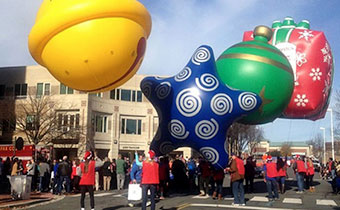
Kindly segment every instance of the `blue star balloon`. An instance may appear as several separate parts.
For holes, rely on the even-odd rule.
[[[226,134],[228,128],[234,121],[243,115],[248,114],[258,109],[261,104],[261,100],[259,96],[253,93],[241,91],[229,88],[218,78],[212,49],[208,46],[201,46],[196,51],[185,68],[173,77],[168,78],[150,77],[144,78],[141,83],[141,89],[144,94],[150,101],[157,111],[159,118],[159,127],[150,147],[158,156],[166,154],[179,147],[190,147],[201,153],[215,168],[224,168],[227,166],[229,157],[227,149]]]

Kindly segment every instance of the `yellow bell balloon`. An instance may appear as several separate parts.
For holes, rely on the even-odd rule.
[[[113,89],[123,84],[134,75],[140,66],[144,56],[146,45],[146,40],[149,36],[151,31],[151,18],[149,13],[143,5],[135,0],[44,0],[37,14],[36,22],[29,35],[28,44],[31,55],[39,64],[47,68],[53,76],[65,85],[78,90],[88,92],[100,92]]]

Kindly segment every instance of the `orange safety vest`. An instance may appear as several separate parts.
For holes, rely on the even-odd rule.
[[[300,173],[306,173],[307,171],[305,167],[305,163],[301,160],[298,160],[296,161],[297,165],[297,171]]]
[[[272,178],[277,177],[278,175],[276,163],[270,162],[271,163],[267,163],[266,166],[267,170],[266,168],[267,172],[267,177]]]

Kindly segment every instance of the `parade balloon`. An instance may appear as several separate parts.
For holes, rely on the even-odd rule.
[[[35,23],[29,35],[28,43],[30,52],[33,58],[41,65],[47,68],[53,76],[65,85],[78,90],[88,92],[100,92],[113,89],[118,86],[121,85],[134,75],[142,63],[146,47],[146,42],[151,30],[151,18],[147,10],[142,4],[135,0],[102,0],[98,1],[88,0],[58,0],[56,1],[44,0],[38,12]]]
[[[294,72],[294,90],[289,104],[282,114],[284,118],[317,120],[324,117],[328,107],[333,77],[334,65],[333,58],[330,46],[325,37],[324,33],[319,31],[310,30],[310,24],[308,20],[303,20],[299,23],[297,25],[291,17],[286,17],[283,22],[278,21],[274,21],[272,28],[274,34],[271,43],[282,51],[289,60]],[[244,41],[252,40],[253,33],[250,31],[244,33]]]
[[[228,87],[218,78],[216,68],[215,61],[212,49],[208,46],[202,46],[197,49],[187,65],[183,70],[173,77],[166,78],[154,77],[147,77],[142,80],[141,85],[141,89],[143,93],[150,101],[157,111],[159,118],[159,126],[155,136],[151,142],[150,149],[154,151],[157,156],[164,155],[179,147],[190,147],[199,152],[216,168],[225,168],[228,163],[228,154],[226,136],[227,129],[232,124],[234,120],[259,108],[261,104],[261,98],[254,93],[236,90]]]
[[[271,38],[272,32],[270,28],[263,26],[257,26],[254,31],[255,40],[239,43],[229,48],[220,55],[216,62],[218,74],[223,82],[230,87],[246,91],[251,91],[257,93],[262,99],[262,104],[259,110],[241,119],[239,122],[246,124],[261,124],[273,121],[280,116],[289,103],[292,94],[294,78],[292,69],[290,64],[286,57],[275,47],[267,43]]]

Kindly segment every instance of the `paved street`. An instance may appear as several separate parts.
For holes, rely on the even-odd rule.
[[[331,185],[325,181],[320,179],[316,173],[315,183],[316,185],[316,192],[313,193],[307,192],[303,194],[296,194],[296,189],[297,187],[295,181],[291,178],[288,181],[288,190],[285,195],[280,195],[280,200],[272,203],[268,202],[266,189],[262,179],[256,179],[255,185],[256,191],[252,194],[246,194],[246,206],[234,207],[230,206],[233,200],[230,194],[228,177],[226,177],[225,184],[225,197],[223,201],[212,200],[211,197],[202,197],[195,195],[173,195],[169,198],[157,202],[157,209],[169,210],[182,209],[186,210],[221,209],[252,209],[256,210],[277,209],[287,210],[292,209],[314,209],[331,210],[340,209],[340,195],[333,195],[331,192]],[[102,191],[95,194],[96,210],[109,210],[140,209],[140,207],[127,207],[127,190],[122,191],[114,191],[104,192]],[[80,209],[80,195],[75,195],[73,196],[68,196],[59,201],[45,205],[33,207],[34,210],[44,210],[48,209],[59,210],[75,210]],[[86,202],[87,209],[89,209],[89,200],[87,197]],[[289,173],[292,178],[292,172]]]

